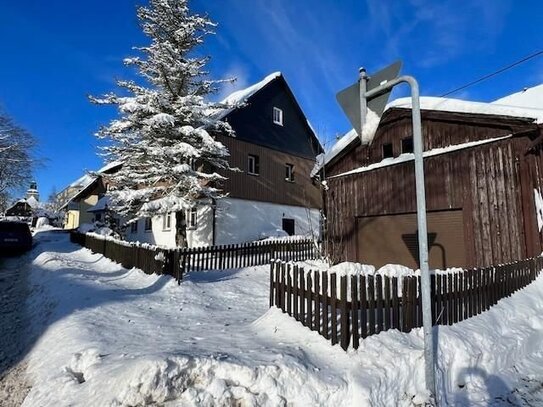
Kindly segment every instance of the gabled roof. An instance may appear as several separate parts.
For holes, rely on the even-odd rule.
[[[449,98],[429,97],[420,97],[420,104],[421,110],[448,112],[471,114],[487,115],[495,117],[505,117],[530,119],[536,123],[543,123],[543,85],[533,88],[528,95],[532,96],[536,94],[541,94],[541,99],[539,99],[539,104],[535,104],[535,96],[522,102],[518,94],[514,94],[490,103],[467,101]],[[355,145],[358,140],[358,136],[355,130],[353,129],[348,132],[334,144],[330,150],[326,152],[320,160],[321,164],[319,170],[323,166],[331,162],[350,146]],[[391,102],[386,106],[385,111],[395,108],[404,109],[411,109],[411,97],[397,99]],[[511,103],[517,103],[520,105],[510,105],[502,103],[508,101]],[[370,136],[368,144],[373,140]],[[523,102],[525,106],[521,105]]]
[[[67,188],[76,188],[78,189],[73,196],[66,200],[66,202],[58,209],[63,210],[69,203],[81,196],[87,191],[91,190],[96,184],[102,174],[108,174],[118,169],[122,166],[122,162],[115,161],[102,166],[98,171],[94,172],[87,173],[75,181],[70,184]]]
[[[305,115],[282,73],[278,71],[268,75],[260,81],[244,89],[239,90],[232,93],[222,100],[220,104],[225,105],[227,108],[212,113],[215,119],[224,120],[228,120],[231,115],[235,112],[241,110],[250,106],[252,101],[257,99],[259,95],[270,87],[280,83],[284,88],[287,94],[295,108],[300,118],[300,121],[312,139],[312,144],[317,146],[317,151],[313,156],[324,150],[323,149],[313,128]],[[259,141],[251,140],[258,144]]]

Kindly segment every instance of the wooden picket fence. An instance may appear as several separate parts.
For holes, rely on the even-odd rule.
[[[334,273],[306,270],[299,266],[282,261],[272,261],[270,269],[270,306],[276,306],[312,330],[316,331],[334,344],[339,343],[345,351],[351,344],[354,349],[358,348],[362,338],[391,329],[407,332],[422,325],[422,308],[420,292],[421,283],[420,276],[392,277],[377,275],[340,276],[338,289],[338,276]],[[432,317],[434,325],[450,325],[479,314],[487,310],[501,299],[507,297],[534,281],[543,267],[543,257],[538,257],[512,263],[485,268],[478,268],[431,276]]]
[[[214,270],[222,270],[268,264],[273,259],[280,259],[286,261],[300,261],[318,258],[320,254],[318,246],[311,239],[290,241],[286,240],[268,241],[260,241],[240,244],[224,245],[205,247],[166,249],[149,245],[145,245],[110,239],[96,235],[71,232],[70,238],[72,242],[79,244],[116,262],[127,268],[137,267],[148,274],[166,274],[174,276],[179,282],[185,273],[191,271]]]

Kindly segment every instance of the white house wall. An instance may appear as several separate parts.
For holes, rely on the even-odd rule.
[[[282,229],[283,218],[294,219],[295,223],[295,234],[307,236],[312,234],[318,236],[320,224],[320,213],[318,209],[310,209],[302,207],[230,198],[216,200],[215,241],[216,245],[232,244],[258,240],[265,234]],[[144,231],[145,219],[139,219],[137,233],[132,233],[129,228],[126,235],[128,241],[137,241],[167,247],[175,247],[175,215],[171,214],[171,227],[165,231],[163,227],[163,216],[155,216],[152,220],[152,230]],[[187,226],[187,242],[189,247],[200,247],[213,245],[213,209],[211,205],[197,205],[197,227],[193,229]]]
[[[193,229],[187,226],[187,242],[189,247],[204,247],[213,245],[213,208],[209,205],[197,205],[197,226]]]
[[[163,227],[163,215],[152,217],[152,230],[145,230],[145,219],[139,219],[138,222],[137,232],[131,232],[130,227],[128,227],[126,234],[126,239],[129,241],[134,241],[167,247],[175,247],[175,216],[172,214],[171,227],[166,230]]]
[[[282,218],[295,219],[295,235],[319,235],[320,213],[318,209],[310,209],[302,207],[276,204],[272,203],[228,198],[223,198],[217,201],[216,228],[216,245],[238,243],[257,240],[261,238],[262,234],[282,228]]]

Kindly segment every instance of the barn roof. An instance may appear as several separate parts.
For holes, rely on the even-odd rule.
[[[514,93],[496,100],[492,104],[515,106],[519,107],[530,108],[536,108],[540,109],[543,108],[543,84],[541,84],[530,88],[526,88],[519,92]]]
[[[522,99],[514,94],[491,103],[468,101],[450,98],[428,97],[420,97],[420,110],[448,112],[464,114],[476,114],[494,116],[530,119],[537,123],[543,123],[543,85],[539,85],[527,94],[531,97]],[[320,165],[313,170],[314,175],[323,166],[331,162],[334,158],[354,144],[359,137],[353,128],[337,141],[335,145],[318,159]],[[411,97],[397,99],[391,102],[386,106],[385,111],[395,108],[404,109],[411,109]],[[539,104],[535,104],[535,94],[540,94]],[[508,105],[503,103],[508,101],[511,103],[517,103],[520,105]],[[368,140],[369,145],[372,140],[372,136]]]

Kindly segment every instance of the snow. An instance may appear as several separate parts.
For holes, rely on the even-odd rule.
[[[31,196],[25,200],[32,209],[36,209],[39,207],[39,203],[34,196]]]
[[[86,233],[91,232],[95,230],[95,225],[90,223],[84,223],[80,225],[79,226],[77,229],[78,232],[82,233]]]
[[[267,85],[274,80],[278,78],[282,75],[281,72],[273,72],[260,81],[244,89],[239,90],[232,93],[224,99],[220,102],[227,105],[237,105],[245,102],[249,98]]]
[[[285,238],[289,236],[287,232],[286,232],[282,229],[271,229],[273,230],[264,231],[260,233],[260,238],[264,240],[269,240],[267,239],[273,240],[277,240],[277,238]]]
[[[380,121],[380,117],[368,107],[365,121],[362,130],[362,134],[361,138],[362,144],[370,144],[374,137]]]
[[[44,229],[48,227],[49,225],[49,219],[46,217],[38,217],[37,221],[36,222],[35,229]]]
[[[223,100],[219,103],[227,107],[217,110],[218,109],[209,109],[207,114],[216,120],[220,120],[222,119],[234,110],[247,102],[247,100],[274,80],[283,75],[280,71],[274,72],[268,75],[260,81],[246,88],[234,92],[223,99]]]
[[[142,405],[185,406],[239,405],[246,406],[308,405],[405,406],[419,405],[427,399],[424,388],[423,333],[419,328],[407,334],[392,330],[362,340],[358,350],[343,350],[275,308],[268,309],[269,267],[254,267],[215,272],[190,273],[179,285],[169,276],[146,275],[138,269],[127,270],[101,256],[68,242],[68,234],[43,232],[36,235],[38,243],[31,253],[20,260],[22,267],[28,267],[30,292],[25,312],[39,334],[25,360],[29,381],[33,386],[22,406],[119,406]],[[542,275],[531,285],[478,316],[454,325],[434,328],[433,333],[438,340],[437,381],[439,405],[471,406],[504,405],[542,405],[543,359],[543,279]]]
[[[102,196],[97,202],[96,204],[88,209],[87,212],[97,212],[106,210],[110,200],[109,196]]]
[[[515,106],[519,107],[530,108],[543,109],[543,84],[541,84],[530,88],[526,88],[519,92],[514,93],[510,95],[503,97],[492,102],[492,104],[501,105]]]
[[[344,173],[338,174],[328,178],[335,178],[369,171],[414,160],[415,157],[413,153],[405,153],[396,157],[384,158],[382,161],[365,166],[354,169]],[[429,150],[423,152],[423,158],[425,158],[453,152],[460,150],[474,147],[499,141],[507,139],[512,137],[512,135],[507,135],[505,136],[499,137],[463,143]]]
[[[539,232],[541,232],[543,228],[543,198],[539,189],[534,189],[534,200],[536,211],[536,212],[538,227]]]
[[[96,178],[95,176],[88,174],[86,174],[79,178],[75,181],[70,184],[69,187],[83,189],[92,183]]]
[[[543,105],[537,108],[525,107],[520,107],[512,105],[498,104],[496,102],[490,103],[468,101],[450,98],[430,97],[420,97],[420,108],[424,110],[445,111],[450,112],[491,115],[517,117],[532,119],[539,123],[543,122]],[[388,104],[386,109],[395,108],[411,108],[411,97],[397,99]]]
[[[122,162],[120,161],[113,161],[111,162],[106,164],[97,171],[97,173],[101,174],[106,173],[116,167],[122,165]]]
[[[446,111],[460,113],[480,114],[504,116],[518,117],[532,119],[538,123],[543,123],[543,105],[541,95],[543,92],[543,85],[539,85],[538,87],[532,88],[527,96],[523,98],[515,94],[491,103],[468,101],[450,98],[428,97],[420,97],[420,109],[425,110]],[[323,165],[328,163],[356,139],[358,136],[355,130],[351,129],[333,145],[331,149],[325,153]],[[385,108],[386,111],[392,108],[411,108],[411,97],[406,97],[397,99],[389,103]],[[369,131],[368,136],[363,139],[367,144],[371,144],[373,137]]]

